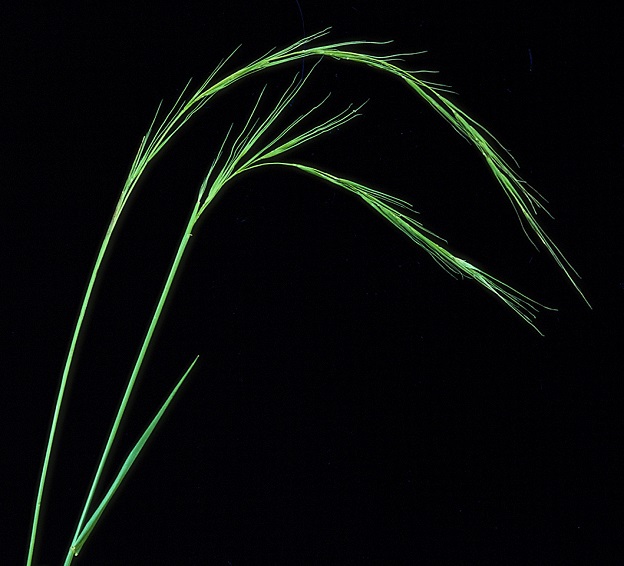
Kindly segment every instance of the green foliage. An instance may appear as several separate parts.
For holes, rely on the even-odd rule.
[[[349,107],[323,122],[301,129],[327,98],[277,131],[273,131],[322,58],[326,57],[375,69],[390,77],[399,79],[437,112],[463,137],[475,146],[512,204],[528,238],[541,243],[580,293],[574,278],[575,272],[538,223],[537,212],[544,209],[541,198],[515,172],[504,156],[511,157],[490,134],[449,100],[444,87],[421,78],[427,71],[406,71],[397,63],[410,54],[374,55],[359,51],[380,44],[375,42],[353,41],[314,46],[315,42],[329,33],[327,29],[295,43],[280,51],[270,52],[253,62],[220,78],[225,65],[231,56],[221,62],[202,85],[186,100],[182,100],[188,86],[169,112],[159,121],[158,113],[141,142],[96,259],[72,338],[62,377],[51,426],[36,500],[27,565],[32,564],[41,504],[51,455],[57,432],[57,426],[78,339],[98,273],[113,233],[131,195],[150,162],[161,152],[192,116],[202,109],[212,97],[246,77],[276,66],[308,58],[316,58],[317,62],[305,79],[296,77],[264,119],[258,116],[263,90],[248,118],[234,138],[230,140],[234,126],[230,128],[201,186],[127,384],[66,557],[67,565],[80,551],[165,411],[197,361],[192,362],[130,453],[99,503],[94,507],[94,497],[152,338],[195,225],[220,191],[242,173],[269,165],[297,170],[354,194],[423,249],[444,269],[452,275],[474,280],[498,297],[526,322],[537,330],[533,322],[540,304],[451,252],[443,239],[428,231],[416,218],[416,213],[409,203],[354,180],[337,176],[321,169],[286,159],[285,154],[347,123],[357,116],[362,107]]]

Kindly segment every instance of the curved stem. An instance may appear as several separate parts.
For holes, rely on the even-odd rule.
[[[80,535],[102,474],[121,422],[148,349],[173,282],[185,251],[192,235],[191,231],[198,218],[202,190],[200,195],[194,207],[171,267],[138,355],[112,426],[85,503],[73,538],[72,547]]]
[[[27,566],[31,566],[34,556],[40,513],[52,451],[55,443],[58,423],[77,344],[101,264],[105,255],[113,232],[124,204],[120,201],[103,240],[86,289],[70,344],[69,350],[64,367],[49,432],[35,504],[27,561]]]

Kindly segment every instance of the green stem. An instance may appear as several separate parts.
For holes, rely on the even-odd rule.
[[[126,409],[137,378],[144,360],[176,274],[191,236],[192,229],[198,218],[202,190],[191,215],[159,299],[128,382],[111,429],[86,501],[72,541],[72,547],[80,536],[100,479]]]
[[[101,245],[81,306],[64,367],[51,423],[37,494],[26,566],[31,566],[34,558],[35,546],[42,502],[52,452],[56,438],[56,433],[64,396],[78,341],[100,267],[107,251],[108,246],[121,212],[125,203],[122,198],[119,202]]]

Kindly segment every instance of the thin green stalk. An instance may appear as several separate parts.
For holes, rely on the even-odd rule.
[[[31,565],[34,557],[36,538],[42,501],[52,452],[56,438],[57,427],[76,348],[93,289],[95,285],[101,264],[105,255],[112,235],[120,214],[116,211],[110,223],[100,249],[88,283],[71,340],[68,354],[64,366],[51,424],[37,493],[27,559],[27,566]]]
[[[202,197],[205,187],[205,182],[201,187],[200,192],[185,230],[151,320],[143,341],[113,423],[94,478],[81,514],[73,539],[72,548],[76,545],[92,501],[109,454],[114,442],[132,392],[143,363],[157,325],[159,321],[171,287],[192,234],[192,230],[197,220]]]
[[[56,440],[57,427],[74,358],[76,348],[82,329],[85,316],[88,310],[93,290],[98,277],[102,262],[107,253],[112,236],[130,195],[145,167],[141,162],[141,155],[154,124],[154,120],[143,138],[127,179],[100,247],[80,308],[78,317],[71,340],[69,349],[64,366],[48,436],[45,453],[36,499],[26,564],[31,566],[34,558],[40,513],[52,451]]]

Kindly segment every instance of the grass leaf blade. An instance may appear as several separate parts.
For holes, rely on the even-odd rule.
[[[71,553],[76,557],[80,551],[110,502],[113,496],[118,489],[148,440],[151,436],[162,417],[177,393],[197,362],[199,357],[198,355],[184,373],[159,410],[128,455],[116,477],[99,505],[71,546]]]

